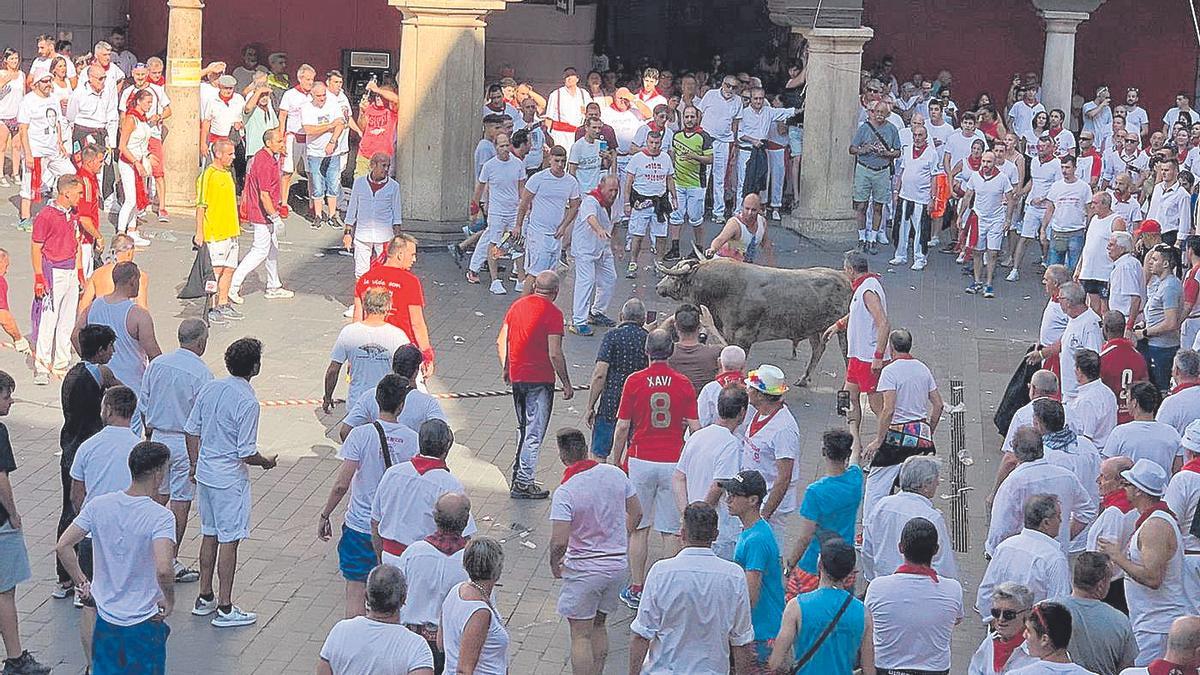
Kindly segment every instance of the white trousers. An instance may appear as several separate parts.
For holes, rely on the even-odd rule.
[[[730,157],[730,143],[726,141],[713,141],[713,162],[711,166],[712,176],[711,184],[713,189],[713,203],[712,212],[714,219],[723,219],[725,214],[725,204],[726,174]]]
[[[921,242],[922,232],[922,223],[927,205],[915,203],[907,217],[901,218],[899,225],[899,235],[896,242],[896,258],[902,261],[907,261],[910,247],[910,239],[914,262],[926,261],[926,252]],[[902,199],[898,208],[901,214],[908,208]]]
[[[590,313],[605,313],[614,293],[616,278],[615,264],[611,247],[605,243],[599,252],[589,252],[582,255],[575,253],[575,284],[572,319],[576,325],[586,324]]]
[[[125,161],[117,161],[118,175],[120,179],[123,199],[118,216],[117,232],[126,232],[130,229],[137,230],[136,219],[137,212],[136,205],[137,183],[139,179],[133,167]]]
[[[387,242],[366,242],[358,239],[354,239],[352,245],[354,260],[354,275],[356,280],[369,270],[372,259],[382,255],[387,246]]]
[[[871,513],[879,500],[891,494],[892,488],[899,474],[902,465],[898,464],[892,466],[871,468],[865,481],[862,511],[864,518]]]
[[[781,208],[786,173],[785,149],[767,149],[769,172],[769,207],[774,208]]]
[[[269,223],[265,224],[253,223],[253,242],[250,249],[237,266],[231,281],[231,288],[235,290],[239,289],[249,273],[265,262],[267,276],[266,289],[277,289],[282,287],[277,265],[278,251],[278,234],[273,224]]]
[[[738,148],[736,158],[736,182],[737,188],[735,198],[735,208],[740,209],[741,200],[745,197],[743,192],[747,165],[753,150]]]
[[[49,373],[49,367],[61,371],[68,367],[71,355],[71,346],[70,337],[75,323],[78,300],[80,289],[76,269],[51,269],[52,278],[46,280],[51,289],[51,296],[43,301],[43,306],[38,328],[36,347],[35,374]]]
[[[80,242],[81,254],[81,261],[83,273],[85,279],[90,278],[94,270],[94,243],[88,243]]]

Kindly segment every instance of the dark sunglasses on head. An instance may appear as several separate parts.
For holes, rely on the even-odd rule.
[[[1012,621],[1024,610],[1004,610],[993,608],[990,611],[992,617],[1004,621]]]

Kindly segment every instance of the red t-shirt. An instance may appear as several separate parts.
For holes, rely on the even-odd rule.
[[[371,158],[376,152],[381,152],[389,156],[394,156],[395,137],[397,126],[397,114],[391,107],[386,105],[381,107],[367,105],[363,110],[365,125],[361,138],[358,153],[360,157]]]
[[[1132,383],[1149,380],[1145,359],[1128,339],[1118,338],[1109,341],[1104,344],[1100,353],[1101,361],[1101,378],[1104,383],[1116,396],[1119,402],[1117,423],[1122,424],[1131,420],[1132,416],[1127,411],[1129,401],[1128,392]]]
[[[513,302],[505,316],[504,323],[507,327],[507,364],[510,381],[528,383],[555,383],[555,374],[549,357],[548,342],[550,335],[563,335],[563,313],[549,300],[537,295],[530,295]]]
[[[59,262],[75,258],[78,246],[77,235],[77,216],[63,212],[55,203],[41,209],[34,221],[31,241],[43,244],[42,257],[52,262]]]
[[[423,307],[425,303],[421,281],[408,270],[384,265],[376,265],[366,272],[356,283],[355,297],[361,299],[367,290],[374,287],[383,287],[391,292],[392,309],[387,318],[388,323],[402,329],[412,342],[416,342],[409,310],[411,306]]]
[[[8,284],[6,278],[0,275],[0,310],[9,310],[8,295]]]
[[[1183,302],[1186,304],[1193,304],[1192,315],[1196,314],[1197,310],[1195,306],[1200,292],[1200,266],[1192,268],[1185,273],[1183,281]],[[1190,345],[1186,345],[1183,347],[1190,347]]]
[[[75,172],[83,184],[83,194],[76,207],[76,213],[81,217],[89,217],[95,227],[99,230],[100,226],[100,187],[98,177],[80,166]],[[95,243],[93,237],[81,227],[79,231],[81,242],[87,244]]]
[[[629,444],[629,456],[643,460],[659,462],[678,462],[683,445],[684,419],[698,419],[696,393],[689,379],[662,361],[655,361],[645,369],[632,373],[625,382],[616,419],[630,421],[631,433]]]
[[[267,149],[263,148],[251,158],[242,199],[241,218],[252,223],[265,224],[269,221],[263,210],[260,193],[267,192],[271,197],[277,213],[281,205],[281,169],[279,159]]]

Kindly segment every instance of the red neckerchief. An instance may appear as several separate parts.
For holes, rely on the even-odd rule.
[[[757,411],[751,420],[747,432],[747,436],[753,436],[763,429],[773,418],[779,412],[785,407],[782,405],[764,419]]]
[[[417,455],[412,458],[411,463],[419,475],[423,475],[429,471],[436,469],[449,470],[444,460],[436,458],[421,455]]]
[[[905,562],[896,569],[896,574],[911,574],[927,576],[932,579],[935,583],[940,583],[937,573],[932,567],[923,565],[917,565]]]
[[[981,166],[982,157],[976,158],[969,156],[966,159],[968,165],[971,169],[978,172]]]
[[[1087,151],[1081,154],[1081,156],[1087,156],[1096,158],[1100,158],[1101,156],[1098,150],[1094,146]]]
[[[299,92],[306,95],[309,95],[311,91],[311,88],[307,89],[302,88],[298,83],[294,88],[295,89]]]
[[[386,176],[383,181],[377,183],[372,180],[368,174],[367,178],[368,184],[374,195],[376,193],[386,185],[387,181]]]
[[[1059,134],[1063,131],[1063,127],[1057,127],[1057,131],[1053,128],[1048,129],[1048,134],[1052,137],[1050,138],[1056,139]]]
[[[912,149],[913,151],[913,159],[918,159],[928,146],[927,142],[926,144],[919,146],[914,145]]]
[[[1184,162],[1190,150],[1186,148],[1177,154],[1177,158],[1180,163]]]
[[[652,131],[658,131],[660,132],[664,130],[657,126],[654,120],[652,120],[647,123],[648,128]]]
[[[594,197],[597,202],[607,209],[611,207],[611,201],[605,199],[599,187],[597,187],[587,193]]]
[[[576,475],[586,471],[598,465],[597,461],[589,459],[585,459],[573,463],[565,468],[562,480],[563,485],[571,478]]]
[[[218,96],[220,100],[224,103],[228,104],[233,98],[234,92],[230,92],[228,96],[223,93],[219,92]]]
[[[652,154],[649,152],[648,148],[643,148],[642,152],[647,156],[650,157],[657,157],[662,153],[661,148],[658,153]]]
[[[879,279],[880,275],[876,273],[865,273],[851,281],[852,293],[857,291],[858,287],[862,285],[868,278],[874,278]]]
[[[1119,192],[1114,191],[1111,193],[1113,197],[1115,197],[1118,202],[1122,203],[1126,203],[1132,198],[1132,193],[1123,198],[1121,197]]]
[[[686,134],[693,135],[700,132],[701,128],[698,126],[691,127],[683,127],[682,132]]]
[[[625,112],[629,110],[629,106],[623,109],[617,106],[616,103],[617,100],[625,100],[621,99],[614,98],[609,107],[618,112]]]
[[[136,119],[148,124],[149,123],[144,113],[143,113],[135,107],[131,106],[127,109],[126,114]]]
[[[148,81],[151,83],[162,86],[166,83],[165,77],[160,75],[156,77],[154,76],[148,76]]]
[[[1197,382],[1184,383],[1176,385],[1169,393],[1174,394],[1189,388],[1197,386],[1200,386],[1200,381],[1195,381]]]
[[[1200,473],[1200,456],[1189,461],[1182,466],[1180,470],[1183,471],[1190,471],[1196,473]]]
[[[448,532],[439,531],[424,538],[424,541],[429,543],[440,552],[447,556],[452,555],[465,548],[469,540],[461,535]]]
[[[989,180],[999,175],[1000,171],[995,167],[993,167],[994,173],[990,176],[981,170],[979,173],[985,180]]]
[[[1024,643],[1024,636],[1023,632],[1018,632],[1011,638],[1007,640],[1000,639],[998,633],[993,642],[993,670],[998,673],[1002,672],[1011,655]]]
[[[644,88],[640,89],[637,95],[643,101],[651,99],[661,95],[656,86],[648,96],[647,96]]]
[[[720,373],[715,377],[715,381],[723,388],[733,383],[744,381],[744,374],[740,371],[728,371],[726,372]]]
[[[1173,663],[1164,659],[1156,659],[1146,666],[1148,675],[1197,675],[1200,671],[1195,667],[1184,666]]]
[[[1038,156],[1039,161],[1044,164],[1050,161],[1056,157],[1054,153],[1052,148],[1051,151],[1048,155],[1044,157],[1040,154]]]
[[[1159,499],[1145,512],[1140,515],[1139,516],[1135,524],[1135,530],[1139,528],[1157,511],[1161,511],[1175,518],[1174,514],[1169,508],[1165,502]]]
[[[1101,511],[1111,506],[1115,506],[1123,513],[1128,513],[1133,507],[1123,489],[1117,489],[1102,498]]]
[[[503,113],[506,109],[504,100],[502,101],[499,109],[493,108],[490,103],[485,104],[485,108],[486,107],[494,112],[499,113]]]

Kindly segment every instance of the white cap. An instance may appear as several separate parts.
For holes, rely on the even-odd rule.
[[[1152,460],[1142,458],[1137,461],[1131,469],[1121,472],[1120,476],[1143,492],[1155,497],[1160,497],[1164,494],[1168,481],[1167,473],[1160,465]]]
[[[1182,447],[1196,454],[1200,454],[1200,419],[1192,421],[1186,428],[1181,438],[1180,443]]]

